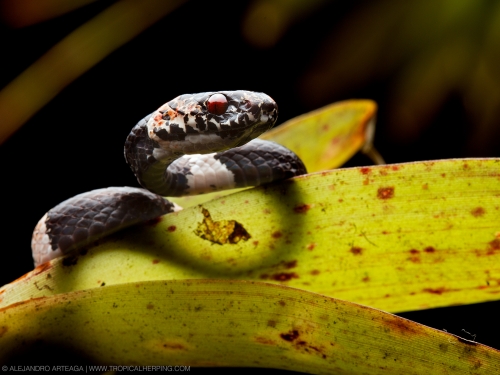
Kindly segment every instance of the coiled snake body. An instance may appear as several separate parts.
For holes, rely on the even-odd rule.
[[[255,138],[273,126],[277,120],[278,110],[276,103],[266,94],[240,90],[181,95],[163,105],[154,112],[142,119],[132,130],[126,140],[124,153],[127,161],[143,189],[128,187],[113,187],[95,190],[78,195],[59,204],[44,215],[35,228],[32,239],[33,259],[37,265],[65,254],[122,228],[175,211],[181,208],[161,197],[197,194],[239,187],[255,186],[307,173],[304,164],[293,152],[276,143]]]

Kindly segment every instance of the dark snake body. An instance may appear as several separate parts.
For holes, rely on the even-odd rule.
[[[293,152],[276,143],[255,138],[273,126],[277,119],[278,111],[276,103],[266,94],[247,91],[224,91],[182,95],[170,101],[143,119],[132,129],[125,143],[125,158],[144,189],[127,187],[114,187],[83,193],[61,203],[46,213],[36,226],[32,240],[33,257],[37,265],[65,254],[122,228],[175,211],[181,208],[161,197],[190,195],[246,186],[255,186],[307,173],[304,164]]]

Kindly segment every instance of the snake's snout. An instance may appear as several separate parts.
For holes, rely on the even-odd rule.
[[[262,103],[262,110],[269,113],[278,111],[277,103],[270,97],[266,95],[268,97],[264,99]]]
[[[257,101],[253,104],[250,110],[255,119],[259,124],[255,124],[256,128],[261,129],[261,132],[265,131],[271,128],[275,123],[277,119],[278,115],[278,107],[276,102],[269,96],[263,93],[259,93],[259,97]]]

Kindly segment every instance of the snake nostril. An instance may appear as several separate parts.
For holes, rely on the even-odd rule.
[[[207,108],[209,112],[215,115],[221,115],[225,113],[228,107],[228,102],[225,96],[221,94],[214,94],[208,99],[207,104]]]

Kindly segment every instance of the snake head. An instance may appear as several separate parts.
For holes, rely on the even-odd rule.
[[[268,130],[275,124],[278,114],[278,110],[276,102],[266,94],[239,90],[235,91],[207,92],[203,93],[181,95],[163,105],[151,115],[147,123],[148,133],[150,139],[158,143],[162,149],[167,149],[180,154],[204,154],[239,146],[244,144]]]

